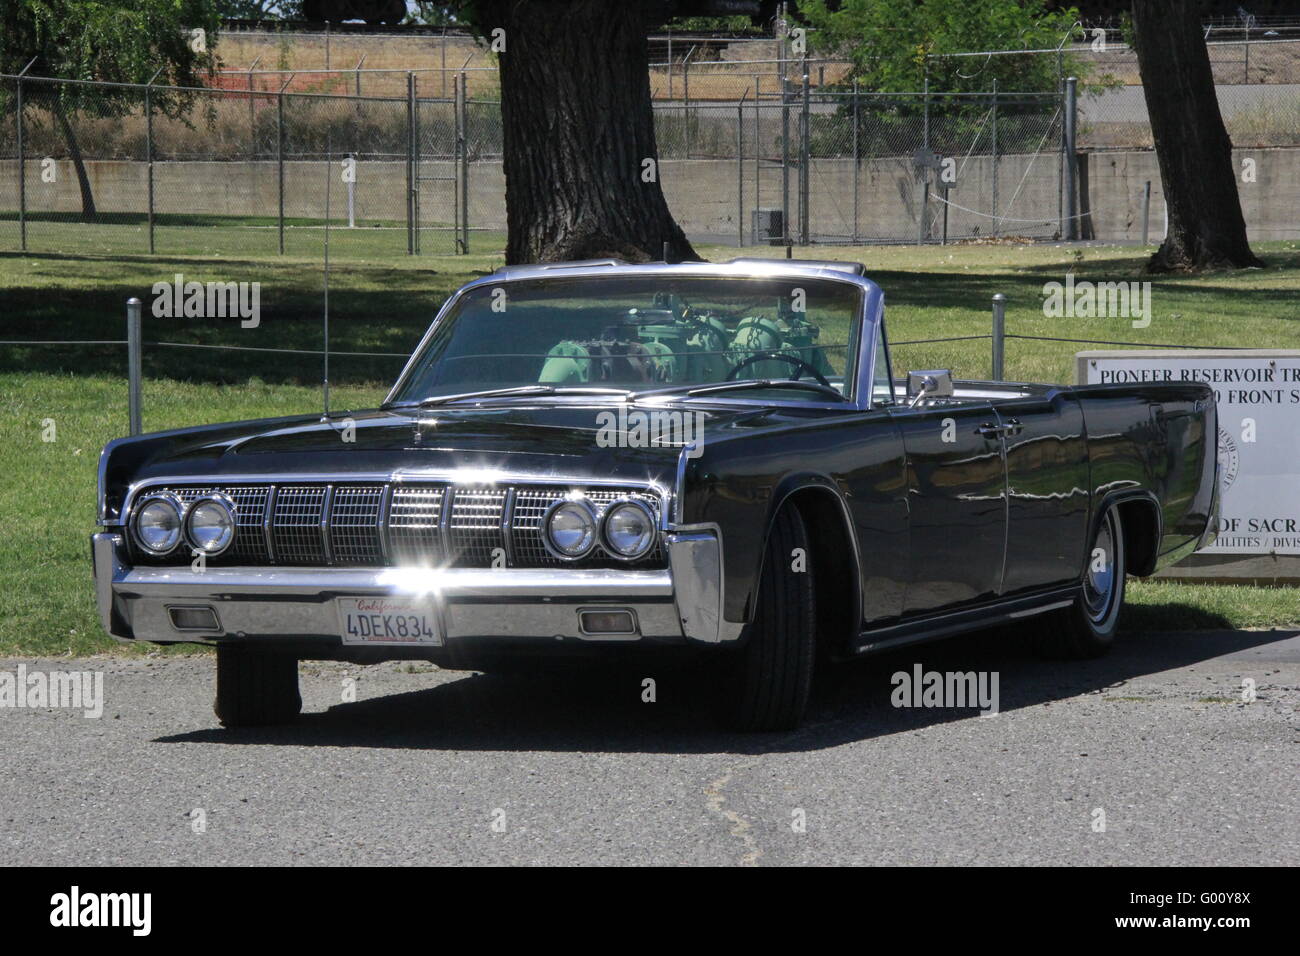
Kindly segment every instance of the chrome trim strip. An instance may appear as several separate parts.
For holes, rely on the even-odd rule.
[[[319,524],[324,557],[326,565],[334,565],[334,559],[330,531],[331,511],[335,485],[327,483],[322,503],[321,516]]]
[[[263,533],[268,562],[273,566],[276,562],[276,557],[273,538],[274,512],[279,488],[274,484],[270,484],[268,488],[266,503],[264,507],[263,524]],[[128,507],[124,506],[124,512],[128,511]],[[128,497],[128,504],[132,503]]]
[[[202,598],[219,603],[243,595],[271,595],[298,596],[318,601],[333,594],[434,594],[449,602],[461,599],[485,599],[547,603],[551,599],[631,601],[671,599],[674,589],[669,570],[577,569],[571,567],[534,569],[451,568],[210,568],[202,575],[195,575],[187,567],[142,566],[122,569],[112,582],[135,596],[161,596],[173,600]]]
[[[382,562],[386,564],[391,564],[393,560],[389,531],[389,524],[392,499],[392,485],[386,482],[382,488],[377,517],[377,530]]]
[[[500,525],[507,567],[514,566],[514,552],[512,523],[517,489],[512,485],[507,491],[505,500],[502,507],[502,515]]]

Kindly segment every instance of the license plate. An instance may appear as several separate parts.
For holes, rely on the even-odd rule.
[[[371,598],[338,598],[337,603],[343,644],[372,645],[430,645],[439,646],[443,643],[433,602],[427,598],[375,597]]]

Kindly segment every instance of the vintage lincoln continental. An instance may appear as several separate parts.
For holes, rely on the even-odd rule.
[[[720,263],[630,265],[610,260],[506,268],[464,286],[444,304],[383,404],[376,410],[202,426],[115,440],[102,453],[93,566],[103,627],[123,641],[215,643],[217,659],[216,715],[227,727],[291,720],[300,710],[297,661],[425,659],[446,667],[484,670],[647,648],[697,654],[724,719],[741,729],[780,730],[800,723],[816,666],[921,640],[1033,619],[1044,647],[1057,657],[1097,656],[1113,643],[1127,575],[1148,575],[1212,541],[1217,529],[1216,411],[1212,391],[1200,383],[1070,387],[957,380],[942,369],[892,375],[882,290],[854,263],[743,259]]]

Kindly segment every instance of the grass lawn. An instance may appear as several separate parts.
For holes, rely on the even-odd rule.
[[[84,654],[118,648],[102,632],[95,617],[87,538],[93,529],[96,460],[103,443],[127,431],[125,349],[120,346],[0,347],[0,521],[6,532],[0,560],[0,654]],[[1047,319],[1042,313],[1043,284],[1074,270],[1078,279],[1139,280],[1143,253],[1137,249],[997,246],[810,248],[805,255],[862,260],[886,293],[894,340],[988,334],[988,301],[996,291],[1008,295],[1007,330],[1018,334],[1176,344],[1294,347],[1300,343],[1300,243],[1257,244],[1268,269],[1153,281],[1153,322],[1142,330],[1121,319]],[[221,257],[0,253],[0,339],[124,339],[123,300],[134,294],[146,302],[145,342],[240,345],[256,348],[321,348],[319,257],[280,257],[252,245]],[[333,407],[358,408],[376,405],[445,296],[461,284],[500,265],[499,254],[410,257],[383,252],[372,258],[338,260],[331,273],[331,349],[387,353],[402,357],[332,357]],[[144,421],[147,430],[309,411],[320,407],[320,357],[153,346],[145,347]],[[1300,590],[1133,582],[1129,628],[1300,625]],[[261,282],[262,323],[244,330],[234,321],[153,318],[148,312],[152,285],[179,273],[187,280]],[[1007,376],[1020,380],[1071,381],[1074,352],[1088,345],[1015,339],[1007,343]],[[897,369],[951,367],[962,377],[987,378],[990,366],[988,341],[900,346],[893,353]],[[735,249],[701,248],[713,260],[740,254]],[[42,441],[52,419],[55,441]]]

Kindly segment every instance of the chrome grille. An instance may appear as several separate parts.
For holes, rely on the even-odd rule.
[[[412,487],[408,486],[394,486],[388,519],[388,531],[392,564],[424,566],[442,563],[442,546],[441,521],[445,488],[441,486]]]
[[[339,486],[334,489],[328,525],[333,562],[340,565],[374,566],[384,563],[380,537],[380,510],[383,486]]]
[[[316,565],[325,563],[324,540],[321,531],[321,522],[327,486],[294,486],[277,487],[272,524],[272,539],[275,563],[280,564]]]
[[[453,566],[489,567],[494,565],[494,554],[500,556],[496,566],[504,566],[505,546],[502,524],[507,490],[500,488],[468,488],[458,487],[453,490],[452,508],[448,528],[450,558]]]
[[[206,493],[222,490],[236,505],[236,537],[229,551],[211,560],[220,564],[338,566],[350,567],[411,566],[492,567],[496,558],[511,567],[551,567],[566,563],[551,556],[543,543],[541,523],[551,504],[575,492],[586,495],[600,515],[615,499],[627,497],[645,501],[659,517],[663,505],[658,495],[643,488],[554,484],[448,485],[444,483],[373,482],[348,484],[300,483],[280,485],[183,486],[166,488],[187,504]],[[662,566],[667,559],[661,543],[647,557],[631,564],[615,559],[597,547],[580,566],[641,567]],[[167,561],[188,560],[188,550],[173,554]]]

